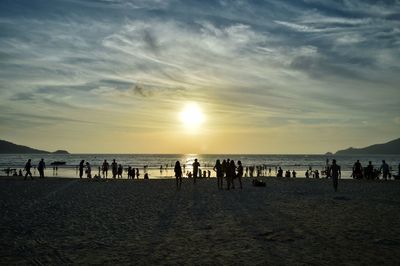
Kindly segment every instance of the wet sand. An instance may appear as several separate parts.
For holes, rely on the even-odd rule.
[[[173,264],[211,264],[229,265],[233,264],[260,265],[400,265],[400,259],[397,254],[400,247],[400,182],[342,180],[339,184],[339,193],[334,193],[330,180],[267,178],[265,188],[251,186],[250,180],[245,180],[244,190],[218,191],[215,179],[201,180],[194,186],[190,180],[184,180],[181,192],[175,190],[175,180],[135,180],[95,181],[55,178],[29,180],[25,181],[2,177],[0,181],[0,231],[0,263],[4,265],[15,264],[138,264],[146,265]]]

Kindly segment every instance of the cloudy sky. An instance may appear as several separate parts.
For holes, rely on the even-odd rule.
[[[351,0],[331,1],[314,0],[216,1],[164,0],[25,0],[1,0],[0,5],[0,139],[48,150],[66,149],[71,152],[140,153],[323,153],[351,146],[360,147],[400,137],[400,0],[384,1]],[[196,130],[188,130],[179,118],[181,113],[189,103],[196,104],[203,113],[204,121]]]

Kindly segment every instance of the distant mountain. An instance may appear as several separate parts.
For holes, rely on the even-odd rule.
[[[26,146],[20,145],[15,144],[7,141],[1,140],[0,141],[0,154],[45,154],[52,153],[52,152],[41,150],[31,148]],[[54,152],[54,154],[70,154],[66,151],[62,150],[57,150],[59,151]]]
[[[350,147],[350,148],[344,150],[340,150],[335,153],[335,155],[353,155],[374,154],[400,154],[400,137],[399,139],[393,140],[383,144],[377,144],[373,145],[363,148],[354,148]]]

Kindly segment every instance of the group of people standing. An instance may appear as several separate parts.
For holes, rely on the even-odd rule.
[[[360,179],[364,178],[369,179],[379,179],[380,174],[382,174],[383,181],[391,178],[390,166],[387,164],[385,160],[382,160],[382,164],[381,164],[380,168],[376,169],[372,163],[373,162],[369,161],[368,165],[365,167],[362,166],[359,160],[357,160],[354,164],[352,170],[352,177],[356,179]],[[400,174],[400,163],[399,165],[399,176]]]
[[[117,163],[115,159],[114,158],[111,164],[111,165],[106,161],[108,160],[104,160],[100,168],[100,165],[98,175],[93,176],[96,178],[101,178],[107,179],[109,170],[111,170],[111,174],[113,179],[119,178],[119,179],[123,177],[123,175],[124,169],[122,165]],[[77,168],[78,168],[79,172],[79,178],[83,178],[84,171],[87,176],[87,178],[92,178],[92,171],[90,163],[88,162],[85,163],[85,160],[81,160]],[[139,178],[140,174],[139,173],[139,168],[134,168],[130,166],[127,169],[127,174],[128,179],[130,179]]]
[[[219,159],[217,159],[215,165],[213,169],[216,173],[218,189],[223,189],[223,179],[226,178],[227,190],[235,188],[234,180],[238,179],[241,190],[242,188],[242,182],[241,178],[243,177],[243,167],[241,161],[237,161],[237,167],[234,161],[229,159],[225,160],[221,163]],[[181,188],[183,175],[181,164],[179,161],[176,161],[174,169],[176,181],[176,185],[178,190]],[[190,173],[188,176],[193,176],[193,184],[196,184],[196,180],[201,174],[199,169],[200,165],[196,157],[192,165],[193,169],[193,174]]]

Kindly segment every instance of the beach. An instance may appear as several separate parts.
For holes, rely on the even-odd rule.
[[[0,177],[0,205],[2,216],[0,223],[1,236],[0,245],[0,263],[4,265],[19,264],[45,265],[52,264],[110,264],[171,265],[179,264],[248,265],[400,265],[400,258],[396,255],[400,245],[400,182],[394,181],[340,180],[337,194],[333,190],[331,179],[290,179],[264,178],[267,187],[253,187],[250,179],[245,179],[243,190],[218,190],[215,178],[200,180],[194,185],[191,180],[185,179],[180,191],[176,191],[175,180],[82,180],[62,177],[28,180],[24,181],[17,177]]]

